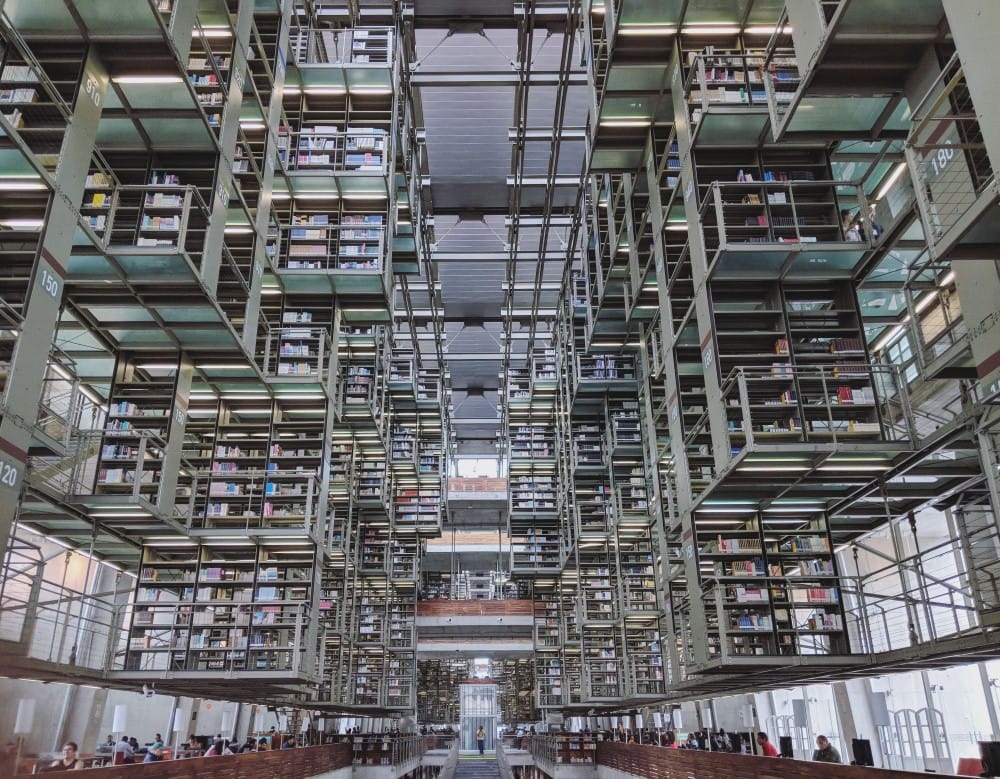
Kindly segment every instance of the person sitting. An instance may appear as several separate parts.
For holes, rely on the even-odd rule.
[[[50,766],[50,770],[54,769],[61,770],[80,770],[84,768],[84,761],[78,757],[78,746],[76,742],[68,741],[62,746],[62,758],[53,762]]]
[[[838,764],[842,762],[838,751],[834,748],[825,735],[818,735],[816,740],[818,749],[814,751],[812,758],[813,761]]]
[[[270,746],[267,738],[262,736],[257,742],[256,751],[261,752],[270,750]]]
[[[239,753],[242,754],[248,752],[252,752],[256,750],[257,742],[253,736],[248,736],[244,744],[240,746]]]
[[[160,740],[156,740],[147,749],[143,762],[146,763],[154,762],[163,760],[163,742]]]
[[[768,736],[765,732],[759,732],[756,737],[757,743],[761,748],[763,755],[767,757],[779,757],[778,749],[769,741]]]
[[[135,752],[132,747],[127,736],[122,735],[121,740],[114,746],[112,764],[117,765],[133,762]]]
[[[219,756],[223,755],[226,749],[225,743],[220,739],[216,739],[208,750],[204,753],[204,757]]]

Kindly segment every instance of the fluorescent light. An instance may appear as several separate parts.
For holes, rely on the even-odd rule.
[[[800,472],[809,470],[809,466],[739,466],[736,470],[743,472]]]
[[[346,88],[341,86],[329,86],[327,87],[308,87],[303,90],[306,95],[341,95],[346,94]]]
[[[879,191],[876,197],[876,201],[881,200],[889,191],[906,168],[908,163],[901,162],[895,168],[889,178]]]
[[[817,469],[821,471],[865,472],[880,471],[886,470],[889,467],[885,464],[875,465],[871,464],[845,465],[834,464],[832,465],[822,465]]]
[[[392,87],[358,87],[350,89],[351,95],[384,95],[392,93]]]
[[[221,38],[232,37],[232,32],[230,28],[225,26],[223,27],[207,27],[195,28],[192,32],[192,37],[197,37],[201,35],[208,38]]]
[[[245,120],[240,119],[240,126],[243,130],[256,131],[262,131],[266,129],[266,124],[258,120]]]
[[[232,413],[236,413],[240,414],[249,415],[268,416],[272,414],[272,410],[269,408],[262,409],[256,408],[245,408],[241,409],[232,409]]]
[[[745,28],[744,33],[752,35],[770,35],[777,31],[775,27],[763,25],[756,25]],[[793,27],[786,25],[780,30],[780,34],[784,34],[787,35],[793,33]]]
[[[337,199],[340,195],[336,192],[313,192],[309,193],[295,194],[293,199],[300,200],[322,200]]]
[[[619,34],[625,36],[653,36],[674,34],[678,31],[675,25],[637,25],[635,26],[621,26],[619,29]]]
[[[18,180],[4,179],[0,180],[0,191],[16,191],[39,190],[46,189],[46,185],[39,179],[35,178],[25,178]]]
[[[180,83],[182,80],[180,76],[174,75],[124,75],[114,77],[113,81],[120,84],[135,84],[146,85],[157,84]]]
[[[165,370],[176,369],[177,365],[174,363],[159,363],[152,362],[148,363],[137,363],[136,367],[138,367],[147,370]]]
[[[152,516],[147,512],[116,512],[106,511],[104,512],[96,512],[90,515],[91,517],[108,518],[148,518]]]
[[[40,219],[6,219],[0,220],[0,224],[13,230],[31,230],[40,229],[44,224],[44,220]]]
[[[611,118],[609,119],[603,119],[599,122],[600,126],[611,127],[648,127],[652,120],[641,118]]]
[[[741,29],[737,26],[729,26],[725,25],[709,26],[697,25],[699,26],[686,26],[680,31],[685,35],[704,35],[727,34],[738,34]]]
[[[207,370],[238,369],[245,369],[249,366],[245,363],[240,363],[216,364],[208,363],[206,364],[196,364],[194,367],[198,369]]]
[[[253,227],[242,225],[233,225],[231,226],[227,226],[223,229],[225,234],[249,234],[253,232]]]

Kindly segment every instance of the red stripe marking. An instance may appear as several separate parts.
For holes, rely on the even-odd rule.
[[[13,457],[23,464],[27,459],[27,452],[19,448],[10,442],[3,438],[0,438],[0,451],[2,451]]]
[[[979,378],[983,379],[993,371],[1000,367],[1000,350],[995,352],[988,358],[977,366],[977,373]]]
[[[42,257],[49,263],[60,277],[65,280],[67,273],[66,269],[62,266],[46,248],[42,247],[40,252]]]

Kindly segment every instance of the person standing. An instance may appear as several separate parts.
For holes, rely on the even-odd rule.
[[[768,736],[765,732],[759,732],[756,737],[757,743],[761,748],[763,756],[770,757],[779,757],[778,749],[769,741]]]
[[[818,735],[816,741],[818,747],[814,752],[812,758],[813,761],[838,764],[842,762],[838,751],[834,748],[825,735]]]
[[[481,724],[477,729],[475,736],[480,756],[483,755],[485,750],[485,730]]]

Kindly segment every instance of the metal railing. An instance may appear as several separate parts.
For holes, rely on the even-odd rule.
[[[788,171],[789,181],[712,182],[711,189],[702,202],[700,211],[706,242],[715,247],[762,244],[824,244],[825,249],[834,243],[859,252],[871,248],[873,231],[866,195],[861,185],[847,181],[809,179],[807,171]],[[844,225],[836,205],[834,193],[850,192],[846,199],[859,209],[850,229]]]
[[[100,248],[111,253],[127,250],[132,254],[137,250],[173,250],[186,253],[197,267],[200,263],[210,212],[198,188],[188,185],[153,184],[137,186],[118,186],[108,197],[110,205]]]
[[[177,501],[177,518],[185,522],[189,528],[217,528],[249,530],[263,528],[278,528],[297,531],[318,541],[319,528],[315,514],[318,504],[320,481],[316,473],[290,469],[276,470],[243,470],[231,474],[240,476],[239,481],[227,482],[228,470],[193,472],[189,499]],[[199,485],[208,484],[207,494]],[[227,501],[228,497],[233,499],[232,507]],[[271,455],[278,459],[284,455]],[[197,507],[196,500],[204,507]]]
[[[114,669],[120,665],[120,647],[117,641],[127,613],[127,606],[115,601],[129,590],[92,594],[87,594],[53,579],[62,574],[58,569],[58,560],[62,558],[66,567],[70,565],[72,553],[66,552],[50,559],[34,559],[13,548],[7,558],[0,607],[0,638],[21,644],[25,657],[96,670]]]
[[[683,83],[685,98],[693,112],[692,121],[696,122],[699,114],[715,106],[729,105],[766,107],[767,101],[761,70],[765,61],[761,54],[728,53],[724,55],[693,53],[688,62],[688,73]]]
[[[294,27],[289,33],[289,47],[296,63],[300,65],[329,64],[367,64],[389,66],[393,61],[393,30],[389,27],[361,27],[350,29],[334,29],[311,27]]]
[[[263,357],[263,371],[266,376],[287,379],[317,379],[325,388],[328,384],[329,364],[331,356],[329,332],[325,328],[302,326],[286,326],[270,328],[267,335]]]
[[[419,761],[426,750],[425,736],[416,735],[376,734],[358,734],[350,736],[353,752],[353,763],[355,767],[372,766],[388,766],[399,767],[415,761]]]
[[[989,157],[961,63],[956,52],[914,110],[905,149],[906,159],[916,185],[916,197],[927,242],[935,256],[946,251],[958,237],[948,235],[963,219],[982,195],[992,189],[995,200],[995,167]]]
[[[721,397],[727,412],[728,432],[734,447],[752,449],[759,443],[829,442],[834,444],[858,440],[908,442],[916,440],[915,428],[904,383],[894,366],[870,365],[859,358],[848,357],[842,363],[827,367],[803,367],[777,362],[769,368],[737,366],[722,382]],[[699,431],[707,418],[707,413],[694,428]]]
[[[279,135],[278,142],[279,158],[287,170],[305,172],[317,171],[324,172],[335,171],[386,174],[390,152],[389,135],[381,128],[350,129],[342,131],[333,125],[318,125],[312,128]]]

